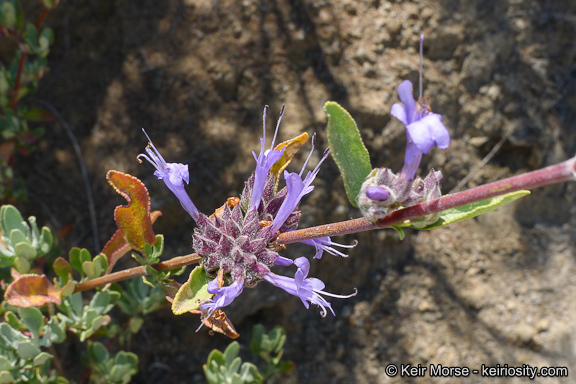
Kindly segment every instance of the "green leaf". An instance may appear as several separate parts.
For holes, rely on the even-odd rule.
[[[370,162],[369,154],[363,142],[356,124],[352,117],[345,109],[335,102],[330,101],[325,103],[324,110],[328,117],[327,136],[332,156],[339,168],[343,178],[346,191],[348,198],[352,205],[357,206],[357,197],[361,188],[362,184],[372,169]]]
[[[40,354],[41,350],[31,341],[27,340],[28,341],[23,341],[19,343],[18,342],[17,351],[18,355],[23,359],[30,359],[34,358]]]
[[[37,254],[35,247],[26,242],[17,243],[14,247],[16,254],[18,257],[22,257],[28,260],[33,260]]]
[[[98,342],[90,342],[88,345],[88,354],[91,361],[95,364],[101,364],[106,362],[110,358],[110,354],[104,345]]]
[[[23,219],[20,213],[14,206],[10,205],[5,205],[0,208],[0,228],[3,234],[8,234],[14,229],[18,229],[25,234],[29,234],[30,229],[26,223]]]
[[[43,364],[54,356],[46,352],[42,352],[34,358],[33,365],[34,367],[39,366]]]
[[[214,295],[207,292],[208,284],[213,279],[207,275],[201,266],[198,266],[190,273],[188,281],[181,286],[174,298],[172,306],[172,310],[174,314],[179,315],[189,311],[198,310],[202,302],[211,298]]]
[[[19,308],[18,312],[22,321],[30,331],[33,339],[37,339],[41,330],[44,325],[44,317],[38,308],[34,307],[28,308]]]
[[[446,210],[440,213],[440,218],[434,223],[423,228],[418,228],[411,224],[405,226],[423,230],[429,230],[478,216],[487,213],[527,195],[530,194],[530,191],[524,190],[518,191],[495,197],[470,204]]]
[[[0,9],[0,22],[2,26],[11,29],[15,28],[17,23],[16,10],[14,6],[8,1],[6,1],[1,4]]]
[[[224,352],[224,357],[225,365],[229,367],[231,365],[238,355],[240,347],[238,342],[234,341],[235,342],[230,343]]]
[[[3,384],[16,383],[16,382],[14,378],[9,371],[3,371],[1,372],[0,373],[0,384]]]

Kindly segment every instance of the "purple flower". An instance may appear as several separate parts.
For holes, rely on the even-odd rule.
[[[450,143],[450,137],[448,131],[442,122],[442,116],[431,112],[430,107],[420,99],[416,102],[412,96],[413,86],[409,80],[404,80],[398,88],[399,97],[403,104],[398,103],[393,105],[390,113],[406,125],[407,133],[407,146],[404,166],[400,174],[403,178],[411,180],[413,179],[420,162],[422,155],[427,153],[435,145],[442,149],[446,149]]]
[[[310,240],[302,241],[302,243],[316,247],[316,253],[313,259],[321,259],[324,251],[325,251],[334,256],[338,255],[342,257],[347,257],[349,256],[341,252],[333,247],[336,246],[346,248],[352,248],[357,245],[357,241],[352,245],[347,245],[341,244],[331,241],[330,237],[326,237]]]
[[[149,143],[145,150],[147,154],[141,154],[137,156],[138,160],[141,162],[140,158],[143,158],[152,164],[156,169],[154,175],[164,182],[169,189],[174,193],[179,200],[182,206],[192,217],[196,221],[199,215],[199,212],[186,192],[184,186],[184,182],[189,183],[189,178],[188,165],[177,163],[167,163],[152,143],[152,142],[143,128],[142,130],[148,139]]]
[[[285,171],[284,176],[287,187],[287,195],[276,215],[271,226],[273,233],[280,229],[286,220],[297,207],[304,196],[312,191],[315,188],[311,185],[319,171],[320,166],[329,154],[328,148],[324,153],[322,158],[318,163],[314,170],[308,172],[306,178],[302,181],[302,174],[310,157],[310,154],[301,170],[300,174],[292,173]],[[314,139],[311,152],[312,153],[314,146]]]
[[[254,177],[254,183],[249,209],[257,209],[260,203],[268,174],[271,168],[282,156],[284,152],[284,148],[281,150],[274,150],[274,144],[280,123],[284,113],[284,105],[282,108],[277,124],[275,133],[269,150],[265,150],[266,132],[266,118],[268,110],[268,106],[265,106],[263,114],[263,138],[260,139],[261,145],[260,153],[257,157],[254,151],[253,154],[257,164]]]
[[[208,292],[215,295],[215,299],[213,298],[203,303],[200,307],[202,311],[207,311],[207,312],[204,318],[208,320],[216,310],[227,306],[232,303],[234,299],[242,293],[244,285],[244,279],[236,279],[231,285],[218,288],[218,278],[217,278],[208,283]]]
[[[335,315],[330,303],[320,295],[323,295],[338,298],[348,298],[356,295],[357,291],[353,294],[345,296],[341,295],[337,295],[323,291],[325,284],[320,280],[316,278],[307,278],[309,271],[310,263],[306,258],[300,257],[293,262],[298,268],[294,278],[277,275],[271,272],[264,276],[264,279],[273,285],[282,289],[291,294],[300,298],[307,309],[309,308],[309,302],[322,307],[321,314],[324,317],[327,313],[326,307]]]

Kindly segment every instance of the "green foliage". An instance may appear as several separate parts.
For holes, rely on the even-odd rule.
[[[206,300],[212,298],[213,294],[208,293],[208,283],[214,279],[208,276],[202,266],[197,266],[190,273],[188,281],[181,286],[174,298],[172,305],[172,310],[174,314],[179,315],[191,311],[197,310],[200,308],[200,304]]]
[[[203,367],[207,380],[209,384],[257,384],[263,382],[262,376],[259,373],[257,367],[253,364],[247,362],[243,363],[240,357],[238,357],[239,349],[239,343],[234,340],[226,349],[223,353],[215,349],[209,354],[207,363]]]
[[[355,122],[351,116],[345,109],[335,102],[330,101],[325,103],[324,110],[328,117],[327,136],[332,156],[339,168],[343,178],[346,191],[349,200],[352,205],[357,206],[357,198],[362,184],[372,169],[369,154],[363,142]]]
[[[104,345],[98,342],[90,342],[88,345],[88,354],[92,371],[90,378],[90,383],[105,384],[125,384],[130,382],[132,376],[138,372],[138,357],[134,353],[122,351],[118,352],[112,359],[109,352]]]
[[[80,273],[82,281],[85,279],[90,280],[99,277],[105,272],[108,266],[108,258],[103,254],[99,254],[92,259],[88,249],[72,248],[69,254],[69,261],[73,269]]]
[[[31,266],[31,262],[37,258],[46,255],[51,249],[53,242],[53,235],[46,226],[39,230],[34,216],[29,217],[28,222],[24,221],[19,211],[13,205],[5,205],[0,208],[0,230],[2,233],[2,241],[5,245],[0,244],[0,267],[14,267],[19,273],[27,273]]]
[[[78,335],[81,342],[84,341],[110,322],[110,318],[107,314],[120,299],[120,293],[109,290],[96,293],[88,305],[84,305],[81,293],[76,293],[62,299],[62,304],[58,307],[61,312],[57,314],[58,318],[62,320],[66,325],[68,330]]]
[[[264,360],[266,364],[260,370],[253,364],[247,362],[243,363],[240,357],[238,357],[239,349],[239,343],[235,341],[230,344],[223,353],[215,349],[209,354],[207,364],[203,365],[204,371],[209,384],[225,383],[236,384],[248,384],[269,382],[284,373],[294,370],[294,364],[289,361],[282,362],[281,358],[283,354],[283,346],[286,340],[286,334],[284,329],[280,326],[276,326],[270,333],[266,334],[264,327],[260,324],[256,324],[253,329],[253,334],[250,346],[251,352]]]
[[[48,322],[38,308],[19,308],[16,313],[9,311],[5,313],[5,322],[0,323],[0,383],[69,383],[66,379],[57,375],[50,365],[53,355],[41,349],[49,347],[54,343],[62,343],[65,339],[65,325],[53,316]]]
[[[37,92],[39,80],[47,73],[47,62],[46,58],[54,38],[51,28],[41,28],[32,23],[25,20],[21,5],[19,0],[0,0],[0,34],[14,40],[18,46],[7,66],[0,62],[0,138],[2,142],[2,150],[9,156],[0,158],[0,201],[9,198],[23,198],[24,194],[24,189],[20,187],[21,182],[13,183],[13,169],[7,160],[17,151],[25,154],[34,149],[32,143],[43,134],[44,129],[39,127],[30,128],[28,123],[43,122],[53,118],[47,111],[36,108],[30,108],[18,102],[26,96]],[[56,5],[57,0],[44,0],[44,6],[49,9]]]
[[[429,230],[478,216],[487,213],[527,195],[530,194],[530,191],[522,190],[495,197],[470,204],[446,210],[441,212],[438,220],[432,224],[424,227],[418,226],[418,222],[413,220],[410,224],[404,224],[401,226],[411,227],[422,230]]]
[[[163,288],[159,285],[152,288],[148,285],[140,278],[134,278],[127,281],[125,289],[122,289],[119,285],[115,284],[113,288],[122,294],[118,305],[123,312],[131,316],[135,316],[139,314],[147,314],[156,310],[166,302],[165,295]]]

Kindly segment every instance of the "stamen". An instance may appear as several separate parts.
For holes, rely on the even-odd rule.
[[[266,136],[266,119],[268,112],[268,108],[270,108],[266,105],[265,105],[263,113],[263,136],[261,139],[261,149],[260,153],[262,154],[264,153],[264,149]]]
[[[419,99],[422,99],[423,95],[423,48],[424,34],[421,34],[420,39],[420,61],[419,82]]]
[[[277,137],[277,135],[282,118],[284,113],[285,107],[284,103],[282,106],[282,107],[277,124],[273,139],[271,145],[270,149],[274,149],[274,144]]]
[[[314,132],[312,139],[312,147],[308,156],[305,161],[301,170],[299,174],[300,177],[302,177],[303,172],[306,167],[309,160],[312,154],[315,147],[316,138],[316,134]]]

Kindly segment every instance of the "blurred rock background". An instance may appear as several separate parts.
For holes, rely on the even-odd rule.
[[[255,165],[250,151],[258,150],[263,106],[270,105],[269,133],[283,104],[287,105],[279,136],[284,141],[302,132],[317,133],[320,148],[326,147],[323,103],[331,99],[346,107],[357,121],[375,166],[401,168],[405,145],[405,127],[390,117],[390,108],[397,99],[396,88],[404,78],[418,84],[418,36],[425,32],[424,65],[424,95],[430,98],[433,111],[442,114],[454,140],[447,151],[435,150],[423,159],[422,174],[433,168],[444,171],[444,192],[452,191],[464,177],[471,177],[465,188],[542,167],[574,156],[576,140],[576,4],[572,1],[501,0],[442,1],[329,0],[205,0],[129,1],[98,0],[92,1],[62,1],[45,22],[55,30],[55,44],[48,58],[50,70],[32,103],[50,103],[63,117],[50,126],[32,156],[15,160],[16,172],[26,177],[31,198],[17,208],[63,234],[59,245],[66,255],[71,246],[83,246],[96,253],[114,232],[113,208],[125,202],[106,182],[105,174],[110,168],[136,175],[148,185],[153,207],[164,213],[154,228],[166,238],[165,258],[189,253],[193,223],[170,192],[152,174],[152,167],[135,161],[146,145],[143,127],[168,161],[188,163],[191,171],[189,193],[196,205],[207,214],[240,191]],[[572,374],[576,368],[575,187],[571,184],[543,188],[512,205],[476,219],[428,232],[409,231],[402,243],[391,229],[334,239],[344,243],[360,240],[347,259],[328,256],[312,263],[311,275],[324,280],[328,291],[343,294],[360,289],[355,299],[331,300],[337,316],[320,317],[317,308],[305,309],[300,301],[265,283],[245,293],[226,311],[238,329],[245,357],[253,324],[283,325],[288,333],[285,358],[296,362],[296,370],[282,381],[288,383],[399,383],[383,374],[386,363],[438,364],[479,369],[481,364],[567,366]],[[133,339],[131,349],[140,356],[140,371],[134,383],[203,383],[202,366],[212,348],[223,349],[230,341],[219,335],[211,336],[204,330],[195,334],[199,319],[185,315],[175,317],[167,308],[148,317],[142,332]],[[304,201],[302,227],[359,217],[359,212],[348,203],[338,171],[331,159],[321,169],[314,192]],[[93,195],[99,241],[94,241],[87,196],[72,145],[63,125],[67,124],[80,144]],[[314,255],[310,246],[288,246],[286,256]],[[502,145],[484,167],[476,167],[496,145]],[[494,382],[471,376],[466,383]],[[306,153],[300,153],[293,166],[299,168]],[[312,157],[312,166],[320,159],[320,150]],[[561,383],[567,379],[548,379],[546,383]],[[428,377],[421,382],[446,382]]]

